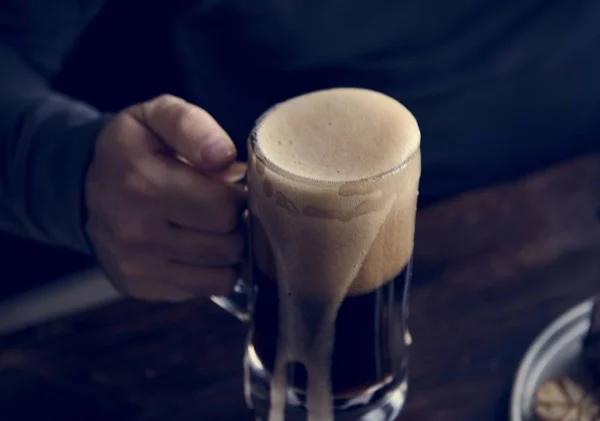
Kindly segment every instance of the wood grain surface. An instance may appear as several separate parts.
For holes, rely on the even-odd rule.
[[[528,345],[547,323],[570,307],[600,291],[600,156],[596,155],[555,167],[512,184],[471,193],[420,212],[418,219],[410,319],[414,342],[411,352],[409,400],[399,419],[406,421],[462,421],[507,420],[508,396],[515,370]],[[179,305],[156,305],[129,301],[61,319],[0,338],[0,419],[89,420],[251,421],[252,417],[243,404],[241,363],[246,327],[207,300]]]

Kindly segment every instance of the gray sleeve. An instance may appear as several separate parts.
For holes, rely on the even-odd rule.
[[[63,246],[89,254],[89,248],[84,232],[84,218],[83,183],[87,165],[92,153],[95,138],[108,117],[91,107],[52,90],[46,81],[60,70],[62,63],[81,33],[105,3],[99,0],[1,0],[0,5],[0,230],[58,246]]]

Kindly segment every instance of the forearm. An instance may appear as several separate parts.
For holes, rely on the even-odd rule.
[[[83,192],[83,185],[87,164],[92,153],[94,141],[107,118],[93,108],[52,91],[41,77],[28,68],[13,50],[0,47],[0,106],[0,229],[48,243],[67,247],[84,252],[89,252],[83,229],[85,222]]]

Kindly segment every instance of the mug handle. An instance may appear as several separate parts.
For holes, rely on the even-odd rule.
[[[248,264],[251,258],[251,251],[249,248],[246,253],[246,258],[240,266],[241,270],[233,289],[233,293],[227,296],[210,296],[211,301],[241,321],[246,323],[250,321],[252,314],[252,302],[254,295],[254,290],[252,284],[248,280]],[[242,214],[241,223],[245,225],[247,233],[251,231],[248,222],[247,210]],[[247,177],[245,177],[234,184],[237,184],[247,187]],[[247,243],[250,247],[251,242],[249,233],[246,235]]]
[[[247,281],[240,277],[237,280],[232,294],[228,296],[211,296],[210,299],[217,305],[243,322],[249,322],[251,318],[251,313],[253,290],[252,286]]]

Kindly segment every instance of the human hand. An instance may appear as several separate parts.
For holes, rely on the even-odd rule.
[[[228,135],[206,111],[174,96],[164,95],[150,101],[132,106],[120,112],[109,122],[98,136],[92,161],[89,167],[85,184],[85,196],[88,213],[87,230],[96,255],[111,280],[119,290],[134,297],[151,301],[184,301],[199,296],[230,294],[236,278],[236,265],[241,261],[244,245],[240,216],[245,199],[245,188],[233,183],[243,178],[245,165],[235,161],[236,149]]]

